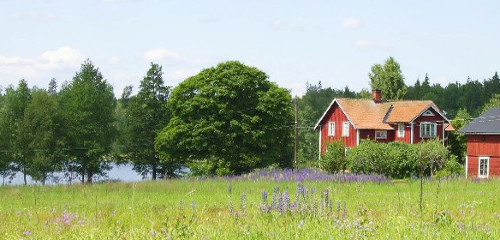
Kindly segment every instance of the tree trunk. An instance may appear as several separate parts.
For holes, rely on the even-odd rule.
[[[85,183],[85,170],[82,170],[81,181],[82,184]]]
[[[157,178],[157,165],[156,160],[154,163],[153,161],[152,168],[152,180],[156,180]]]
[[[27,176],[25,168],[24,167],[23,173],[24,185],[27,185]]]
[[[92,183],[93,173],[89,172],[87,174],[87,183],[90,183],[88,184]]]

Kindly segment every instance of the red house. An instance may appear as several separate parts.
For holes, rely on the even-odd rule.
[[[439,109],[432,101],[385,101],[381,100],[381,90],[373,90],[373,100],[359,99],[337,98],[333,100],[315,126],[315,129],[320,131],[319,138],[319,147],[320,153],[323,152],[327,143],[334,140],[341,139],[346,147],[354,147],[359,145],[361,139],[372,139],[381,142],[401,141],[412,144],[420,142],[424,139],[435,138],[443,139],[446,145],[447,135],[448,131],[454,130],[449,121]]]
[[[492,108],[471,122],[458,132],[467,134],[466,172],[466,175],[470,177],[487,178],[491,176],[500,176],[500,108]]]

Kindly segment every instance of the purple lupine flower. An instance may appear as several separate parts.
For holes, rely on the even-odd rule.
[[[246,205],[246,193],[243,193],[240,198],[241,202],[241,208],[243,213],[245,213]]]
[[[32,235],[32,231],[31,230],[27,230],[26,232],[25,230],[23,234],[27,236],[28,236]]]
[[[279,213],[282,213],[284,209],[284,206],[282,197],[282,193],[280,192],[277,193],[278,209]]]
[[[267,196],[268,198],[267,193],[264,189],[264,191],[262,191],[262,203],[268,204],[267,203]]]
[[[228,193],[231,194],[232,193],[232,189],[231,184],[228,184]]]
[[[284,206],[285,210],[289,210],[290,204],[290,199],[288,191],[285,191],[284,194],[283,198]]]
[[[346,202],[344,201],[343,210],[343,214],[342,217],[344,221],[346,219],[347,211]]]

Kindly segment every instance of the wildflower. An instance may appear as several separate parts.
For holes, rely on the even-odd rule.
[[[303,227],[304,223],[304,219],[301,219],[297,227],[299,228],[299,229]]]
[[[268,204],[267,203],[267,192],[264,190],[262,193],[262,203]]]
[[[28,236],[32,235],[32,234],[31,230],[27,230],[26,232],[25,230],[23,234]]]
[[[232,189],[231,184],[228,184],[228,193],[231,194],[232,193]]]
[[[283,197],[284,206],[285,210],[288,210],[290,206],[290,199],[288,191],[285,191]]]
[[[241,202],[241,208],[243,213],[245,212],[246,206],[246,193],[243,193],[240,198]]]

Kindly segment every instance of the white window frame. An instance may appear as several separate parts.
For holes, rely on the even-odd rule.
[[[435,114],[429,109],[425,111],[422,115],[423,116],[435,116]]]
[[[328,136],[335,136],[335,122],[329,122],[328,125]]]
[[[489,176],[490,164],[490,158],[488,157],[479,157],[478,160],[478,178],[488,178]],[[486,169],[483,169],[481,172],[482,166],[484,166]],[[481,164],[482,161],[486,162],[485,163],[484,165]],[[485,170],[485,173],[484,171]]]
[[[375,133],[375,139],[387,139],[387,131],[385,130],[376,130]]]
[[[348,121],[344,121],[343,123],[342,136],[345,137],[349,137],[349,133],[350,129],[349,123]]]
[[[405,136],[405,127],[404,123],[398,123],[397,132],[399,138],[404,138]]]
[[[437,137],[437,124],[434,122],[421,122],[420,125],[420,138],[433,138]],[[429,128],[429,132],[434,134],[424,135],[423,134],[423,130],[428,127],[424,127],[426,126],[430,126],[433,128]]]

